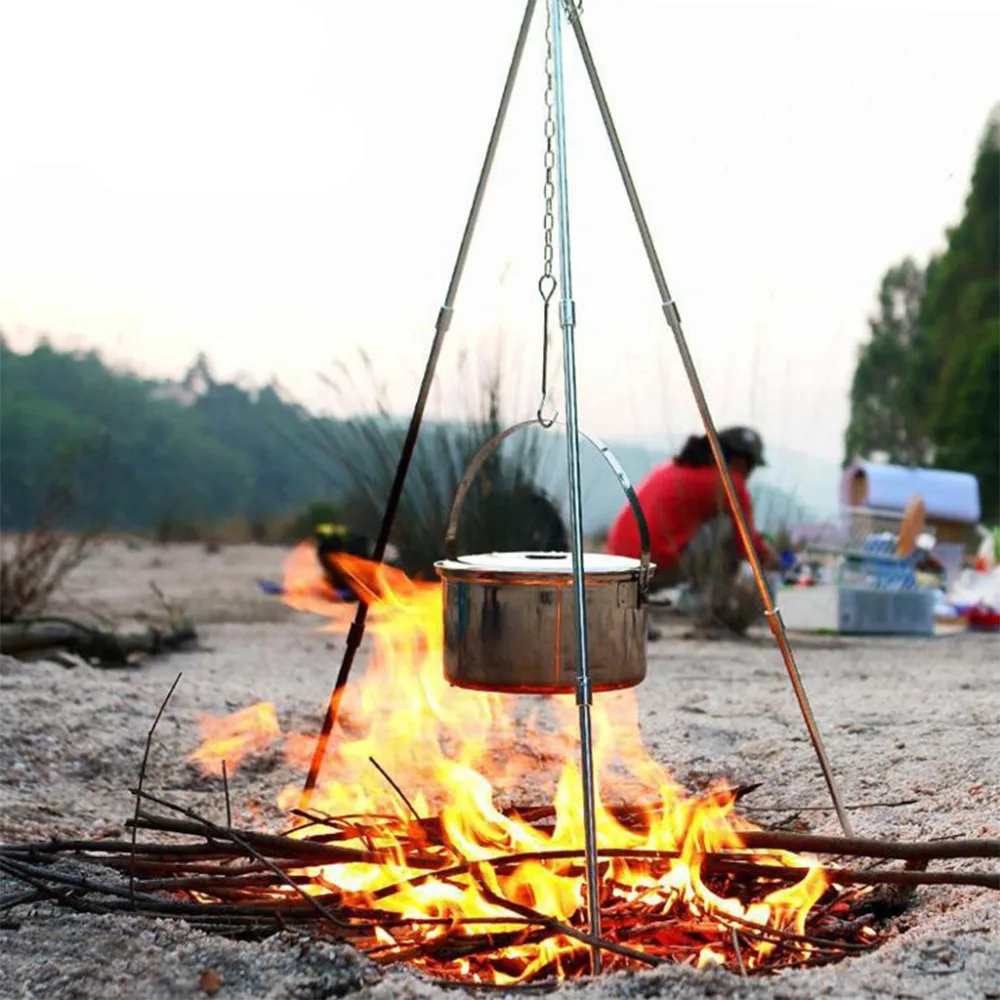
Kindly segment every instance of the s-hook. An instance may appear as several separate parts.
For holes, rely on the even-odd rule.
[[[541,393],[536,417],[537,421],[542,427],[547,429],[553,426],[557,419],[559,414],[554,408],[550,408],[550,413],[546,415],[546,404],[549,403],[547,386],[549,345],[549,328],[550,306],[557,284],[555,278],[550,274],[543,274],[538,283],[538,289],[543,301],[542,346],[541,381]]]

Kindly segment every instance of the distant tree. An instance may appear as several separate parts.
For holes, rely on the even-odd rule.
[[[882,280],[878,300],[878,312],[869,319],[870,339],[860,349],[850,396],[850,419],[845,438],[845,461],[879,452],[885,453],[890,461],[903,464],[921,464],[929,459],[930,447],[924,429],[926,420],[925,403],[909,372],[912,356],[923,337],[920,314],[925,287],[925,274],[912,258],[907,258],[887,271]]]
[[[845,438],[846,459],[884,451],[890,461],[906,464],[926,464],[973,473],[979,481],[984,518],[1000,519],[1000,107],[993,110],[978,149],[962,220],[948,232],[946,250],[932,258],[924,272],[909,258],[887,272],[881,284],[878,314],[869,321],[871,337],[861,348],[851,390],[851,414]]]
[[[973,472],[979,480],[984,514],[992,518],[1000,517],[1000,105],[996,106],[981,141],[963,216],[958,225],[949,231],[946,250],[931,260],[927,273],[927,287],[919,319],[925,334],[912,364],[913,393],[919,388],[927,402],[925,426],[935,445],[935,465]]]
[[[43,340],[23,355],[0,342],[0,519],[5,530],[31,528],[44,498],[57,489],[71,489],[74,499],[69,525],[134,530],[172,522],[196,527],[242,517],[262,519],[288,513],[315,498],[336,492],[345,475],[322,446],[315,418],[282,399],[273,387],[249,391],[215,379],[206,358],[200,356],[182,383],[148,382],[131,373],[109,369],[96,353],[60,352]]]

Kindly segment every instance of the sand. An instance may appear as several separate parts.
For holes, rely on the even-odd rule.
[[[339,660],[342,638],[316,631],[316,619],[290,611],[258,591],[254,578],[280,576],[284,551],[246,545],[208,556],[199,546],[139,547],[108,544],[76,572],[58,598],[56,610],[79,614],[82,607],[122,624],[148,619],[161,611],[149,580],[186,608],[199,625],[203,648],[120,671],[0,660],[0,833],[8,842],[50,834],[92,836],[122,830],[150,722],[178,671],[184,676],[161,722],[149,764],[149,787],[213,816],[221,809],[219,784],[184,759],[199,744],[198,717],[224,714],[260,699],[274,702],[284,728],[315,731]],[[857,835],[906,839],[1000,836],[1000,650],[996,636],[966,634],[949,638],[863,640],[794,636],[802,674],[849,804],[890,803],[851,810]],[[378,969],[350,950],[282,935],[262,944],[236,943],[195,932],[181,922],[83,915],[38,905],[8,911],[0,936],[0,997],[160,1000],[203,997],[198,980],[207,969],[219,973],[219,998],[454,997],[403,969]],[[764,785],[745,800],[747,815],[772,825],[796,821],[820,832],[840,832],[777,651],[766,634],[743,641],[695,641],[670,624],[650,649],[650,670],[639,700],[643,738],[652,755],[693,786],[715,776]],[[725,972],[669,968],[568,986],[559,991],[576,997],[846,997],[947,998],[1000,997],[1000,931],[996,895],[984,889],[924,888],[880,950],[824,968],[744,981]],[[274,752],[238,768],[231,785],[235,807],[247,824],[277,823],[274,794],[298,775]],[[1000,859],[965,866],[996,869]],[[0,896],[16,889],[0,879]]]

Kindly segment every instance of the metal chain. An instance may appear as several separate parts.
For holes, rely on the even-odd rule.
[[[541,396],[537,413],[538,422],[544,427],[552,426],[558,414],[545,415],[548,391],[547,387],[549,344],[549,326],[550,306],[557,284],[553,273],[554,249],[553,232],[555,223],[553,205],[555,194],[554,176],[555,162],[554,140],[555,134],[552,30],[550,8],[546,4],[546,26],[545,37],[546,49],[545,68],[546,78],[545,101],[546,115],[544,131],[546,142],[544,161],[545,180],[543,190],[545,207],[543,229],[543,272],[538,283],[538,289],[543,301]]]

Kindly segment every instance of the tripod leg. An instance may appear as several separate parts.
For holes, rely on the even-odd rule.
[[[376,563],[383,560],[416,443],[444,339],[452,317],[453,306],[458,290],[512,94],[537,0],[527,0],[521,24],[475,192],[444,301],[437,318],[433,340],[375,545],[372,558]],[[364,636],[368,605],[361,600],[349,631],[343,658],[330,699],[300,800],[300,808],[307,809],[316,786],[356,653]]]
[[[579,15],[573,3],[565,3],[566,13],[576,38],[585,66],[660,296],[663,313],[672,332],[722,480],[727,500],[731,509],[765,609],[765,615],[782,655],[797,700],[845,835],[853,836],[852,828],[799,672],[779,610],[774,605],[761,563],[754,549],[746,519],[738,501],[728,467],[724,459],[711,413],[683,332],[679,312],[671,296],[617,132]]]
[[[562,56],[560,0],[548,0],[551,26],[554,75],[554,100],[556,119],[556,142],[561,280],[561,324],[563,332],[565,401],[567,416],[567,455],[572,557],[572,583],[575,625],[575,649],[577,660],[576,699],[579,721],[589,929],[592,936],[601,937],[600,884],[598,874],[592,722],[592,689],[588,658],[584,558],[582,499],[574,336],[575,312],[572,289],[566,149],[563,66]],[[591,953],[591,971],[595,976],[601,973],[601,951],[595,944]]]

